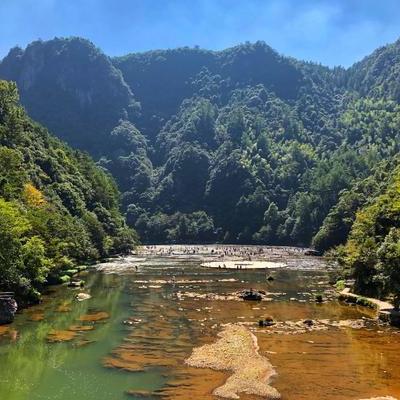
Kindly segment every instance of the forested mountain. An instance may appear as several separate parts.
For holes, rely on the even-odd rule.
[[[137,229],[144,242],[176,242],[221,241],[233,243],[252,243],[314,245],[321,251],[345,242],[359,208],[384,190],[388,176],[382,166],[393,165],[400,143],[400,110],[399,101],[400,41],[382,48],[349,69],[327,67],[282,56],[262,42],[244,44],[219,52],[190,48],[152,51],[110,59],[88,41],[76,38],[34,42],[25,49],[13,48],[0,65],[0,77],[16,81],[20,89],[22,102],[31,114],[70,144],[89,151],[101,166],[113,174],[122,192],[122,204],[129,224]]]
[[[356,278],[355,283],[355,290],[366,295],[384,297],[394,294],[396,305],[400,306],[400,166],[397,158],[392,169],[389,165],[383,166],[377,179],[383,179],[383,183],[379,189],[375,188],[367,199],[362,198],[363,205],[354,214],[352,226],[346,244],[335,249],[336,257],[347,270],[347,274]]]
[[[394,43],[378,49],[369,56],[357,63],[348,70],[346,76],[349,88],[356,90],[363,96],[383,97],[390,98],[400,103],[400,39]]]
[[[120,119],[135,115],[138,105],[134,100],[131,90],[125,83],[119,70],[113,67],[111,61],[88,41],[81,39],[56,39],[48,42],[36,41],[29,45],[24,51],[19,48],[13,48],[1,64],[1,78],[17,82],[21,97],[21,101],[28,111],[32,118],[40,122],[72,146],[86,150],[95,155],[101,154],[102,150],[107,146],[110,131],[117,125]]]
[[[119,199],[117,187],[111,177],[95,165],[88,155],[71,149],[49,134],[47,130],[30,119],[18,102],[18,92],[15,83],[0,81],[0,290],[11,290],[26,301],[36,301],[43,284],[82,263],[92,261],[111,254],[127,251],[137,242],[134,232],[126,227],[119,210]]]

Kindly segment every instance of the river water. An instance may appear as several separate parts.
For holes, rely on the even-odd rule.
[[[271,384],[288,400],[328,400],[359,399],[387,395],[400,398],[400,331],[371,321],[374,313],[364,308],[343,305],[333,300],[318,305],[313,299],[316,292],[331,293],[324,263],[303,257],[291,258],[288,267],[265,270],[239,270],[209,269],[200,266],[200,258],[183,255],[145,255],[140,260],[130,257],[106,265],[103,272],[91,271],[84,276],[86,283],[84,291],[93,297],[89,300],[79,302],[74,299],[79,291],[64,286],[53,288],[41,304],[19,313],[13,325],[0,327],[0,400],[99,400],[140,399],[140,391],[155,393],[151,398],[178,399],[215,399],[211,392],[230,376],[230,372],[188,367],[184,362],[195,347],[216,341],[218,333],[226,323],[244,323],[257,337],[260,354],[270,360],[277,373]],[[237,301],[229,294],[248,287],[266,291],[268,302]],[[269,328],[258,328],[258,321],[270,315],[278,324]],[[315,322],[309,327],[302,323],[307,318]],[[257,399],[257,396],[241,395],[240,399]],[[275,278],[271,282],[266,279],[270,274]]]

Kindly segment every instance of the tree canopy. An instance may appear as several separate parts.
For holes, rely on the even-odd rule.
[[[0,64],[0,77],[18,82],[23,104],[31,114],[69,144],[88,151],[103,169],[112,173],[121,191],[121,203],[129,225],[137,230],[144,242],[219,241],[233,243],[312,245],[322,251],[344,244],[355,228],[355,222],[364,208],[388,190],[393,178],[384,169],[396,166],[400,143],[400,93],[399,89],[400,41],[384,47],[347,69],[327,67],[282,56],[263,42],[246,43],[221,51],[211,51],[195,48],[160,50],[109,58],[87,40],[76,38],[57,38],[48,42],[36,41],[25,49],[13,48]],[[116,215],[109,210],[116,207],[109,195],[115,190],[83,155],[76,156],[95,175],[100,205],[87,205],[87,190],[77,181],[65,181],[58,178],[62,155],[54,153],[55,165],[44,153],[36,161],[42,171],[36,178],[49,177],[44,198],[51,196],[74,217],[91,225],[89,233],[100,242],[114,231],[105,223]],[[2,156],[16,168],[25,155],[11,145],[19,128],[21,110],[12,106],[16,93],[14,88],[0,106],[0,119],[16,129],[0,132],[3,141],[12,151]],[[4,176],[1,186],[7,200],[20,195],[21,185],[12,182],[31,180],[34,188],[42,190],[35,179],[17,175]],[[393,245],[398,233],[388,231],[387,253],[396,254]],[[98,244],[94,250],[103,255],[104,249]],[[39,199],[31,188],[31,198]]]
[[[95,260],[113,253],[127,251],[136,243],[136,235],[127,228],[119,211],[119,197],[117,187],[112,178],[93,163],[88,155],[73,150],[50,135],[46,129],[29,119],[19,104],[16,84],[0,80],[0,289],[12,290],[27,301],[32,301],[38,298],[41,286],[53,276],[57,276],[79,264]]]

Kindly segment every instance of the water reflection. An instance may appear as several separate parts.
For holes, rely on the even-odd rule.
[[[322,399],[333,400],[366,398],[375,395],[400,395],[400,367],[399,336],[397,331],[372,325],[360,330],[330,326],[324,331],[311,330],[306,333],[286,332],[268,335],[267,328],[257,328],[258,320],[271,315],[275,321],[300,321],[304,319],[340,321],[372,317],[371,312],[357,307],[344,306],[334,301],[319,305],[312,301],[314,293],[328,289],[326,273],[318,270],[300,271],[295,269],[270,271],[275,281],[267,281],[265,271],[208,270],[199,267],[199,262],[154,258],[143,263],[139,270],[125,275],[90,273],[85,278],[87,282],[86,290],[93,298],[82,302],[74,301],[76,291],[63,287],[58,289],[40,305],[22,313],[7,332],[0,336],[0,399],[15,400],[66,399],[94,400],[138,398],[137,391],[154,391],[168,399],[212,399],[211,391],[222,384],[227,377],[227,373],[186,367],[184,361],[194,348],[202,344],[214,342],[222,323],[248,323],[258,339],[261,353],[270,359],[278,373],[274,385],[286,399]],[[196,294],[225,294],[249,287],[269,292],[272,301],[255,303],[249,302],[214,300],[196,297]],[[48,337],[58,331],[71,332],[69,341],[50,343]],[[179,297],[179,293],[190,293],[192,297]]]

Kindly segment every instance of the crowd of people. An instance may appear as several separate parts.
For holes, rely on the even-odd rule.
[[[244,260],[252,261],[253,259],[274,258],[282,258],[280,257],[296,254],[302,254],[307,250],[303,248],[274,246],[251,246],[229,245],[146,245],[141,248],[141,253],[151,254],[163,256],[184,255],[192,255],[211,256],[223,259],[226,258],[238,258]]]

